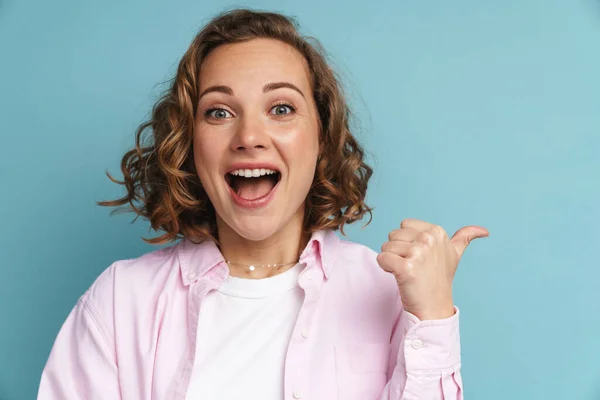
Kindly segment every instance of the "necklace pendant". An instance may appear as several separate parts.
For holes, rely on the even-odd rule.
[[[250,271],[254,271],[255,270],[255,266],[251,265],[250,264],[249,269]]]

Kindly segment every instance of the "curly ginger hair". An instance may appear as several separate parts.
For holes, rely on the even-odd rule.
[[[317,40],[299,35],[295,20],[280,14],[243,9],[237,9],[222,13],[214,18],[200,30],[179,63],[178,68],[169,88],[153,107],[151,117],[138,127],[135,138],[135,147],[125,153],[121,161],[122,181],[116,179],[106,172],[110,180],[125,187],[127,194],[115,200],[98,202],[99,206],[124,207],[149,221],[153,230],[165,232],[161,236],[143,240],[153,244],[162,244],[174,241],[182,237],[198,242],[217,237],[215,211],[202,185],[194,165],[192,142],[199,92],[199,72],[203,61],[211,51],[222,45],[243,42],[258,38],[271,38],[287,43],[304,56],[309,69],[314,99],[318,113],[321,150],[318,160],[312,185],[305,202],[305,234],[324,229],[343,230],[344,225],[360,220],[373,210],[365,204],[367,185],[373,170],[364,160],[364,151],[350,131],[349,124],[350,112],[335,73],[327,63],[325,52]]]

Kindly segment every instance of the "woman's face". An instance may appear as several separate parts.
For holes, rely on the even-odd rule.
[[[201,66],[200,77],[200,95],[194,130],[193,147],[195,165],[202,183],[216,211],[219,228],[230,228],[245,239],[258,241],[266,239],[286,228],[301,228],[304,212],[304,203],[312,183],[319,150],[319,132],[317,111],[314,102],[307,64],[302,55],[292,47],[282,42],[270,39],[257,39],[246,42],[221,46],[210,53]]]

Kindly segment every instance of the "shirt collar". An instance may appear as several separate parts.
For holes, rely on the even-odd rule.
[[[334,266],[336,249],[340,241],[336,234],[331,230],[322,230],[314,232],[302,253],[300,257],[300,262],[305,262],[305,260],[312,257],[319,258],[319,264],[323,271],[325,278],[329,279]]]
[[[179,243],[177,255],[178,255],[180,270],[184,285],[187,286],[191,284],[222,262],[225,265],[225,261],[215,242],[209,239],[199,243],[194,243],[188,239],[184,239]],[[332,230],[321,230],[313,233],[305,248],[302,252],[300,258],[300,262],[304,262],[311,258],[319,259],[319,264],[322,269],[326,279],[328,279],[334,266],[335,259],[334,255],[340,240]]]

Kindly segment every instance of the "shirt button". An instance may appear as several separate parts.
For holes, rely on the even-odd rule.
[[[187,277],[188,277],[189,280],[192,281],[196,279],[196,277],[195,273],[191,272],[189,272]]]
[[[293,396],[296,399],[301,399],[303,396],[302,392],[300,391],[294,391]]]
[[[417,350],[424,346],[423,342],[419,339],[413,339],[411,345],[412,347]]]
[[[309,334],[310,333],[306,330],[302,330],[301,335],[304,338],[308,338]]]
[[[304,274],[305,279],[310,280],[312,279],[312,273],[309,271]]]

